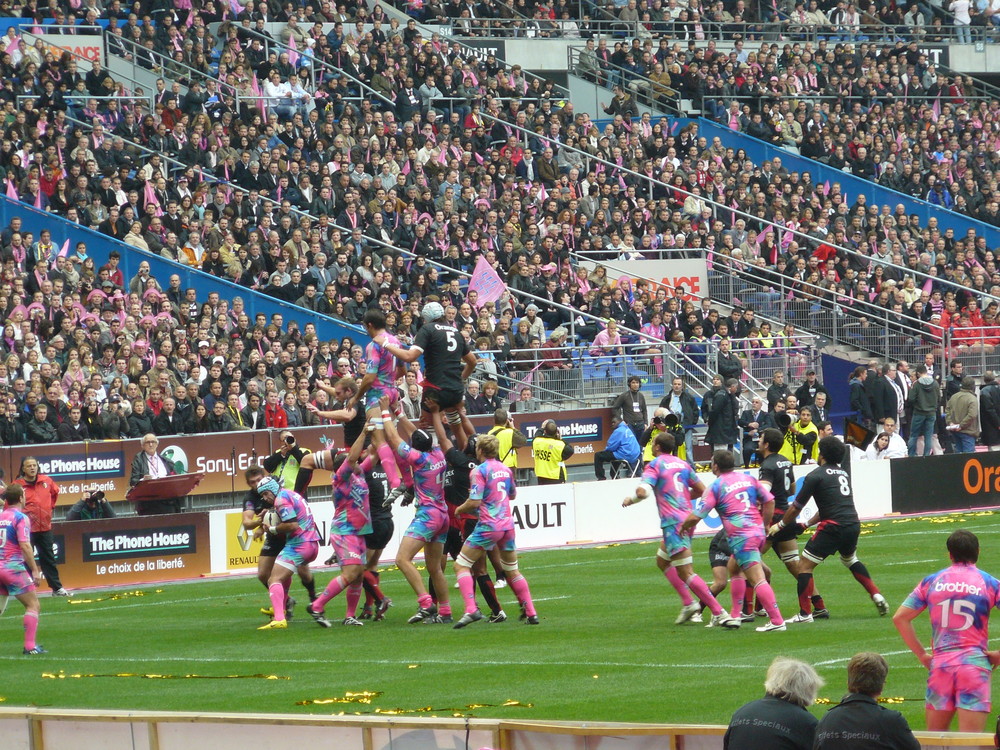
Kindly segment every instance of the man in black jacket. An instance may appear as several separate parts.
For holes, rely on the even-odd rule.
[[[619,415],[626,424],[631,429],[638,440],[646,426],[648,412],[644,394],[640,391],[641,379],[637,376],[631,376],[628,380],[628,389],[617,397],[611,405],[613,415]]]
[[[814,750],[865,750],[876,747],[892,750],[918,750],[921,746],[914,736],[903,716],[898,712],[879,705],[876,699],[882,694],[889,667],[884,658],[878,653],[863,652],[853,656],[848,665],[848,694],[825,714],[816,728]]]
[[[979,406],[980,410],[981,439],[984,445],[988,446],[990,450],[1000,450],[1000,385],[996,381],[993,371],[986,371],[983,377],[984,384],[980,392]]]
[[[683,428],[684,438],[685,459],[689,464],[694,465],[693,452],[693,439],[694,427],[699,423],[699,415],[697,403],[693,394],[686,386],[682,378],[674,377],[672,381],[672,389],[661,400],[658,406],[666,409],[671,413],[678,417],[680,426]]]
[[[730,379],[725,382],[725,387],[714,394],[708,417],[708,431],[706,435],[706,442],[712,445],[713,450],[733,450],[739,439],[737,422],[739,393],[742,389],[738,380]]]
[[[786,397],[792,393],[785,381],[785,375],[783,371],[774,371],[772,378],[772,383],[768,388],[767,393],[768,409],[773,411],[775,403],[779,401],[785,401]]]
[[[826,406],[829,407],[829,393],[823,384],[817,379],[815,370],[809,370],[806,374],[806,379],[802,384],[794,393],[799,406],[812,406],[815,402],[815,398],[818,393],[823,393],[827,395],[827,401]]]
[[[738,422],[739,427],[743,430],[742,448],[744,465],[748,465],[756,452],[759,439],[764,430],[771,427],[776,427],[769,413],[764,410],[762,400],[755,395],[752,401],[751,408],[742,410]]]

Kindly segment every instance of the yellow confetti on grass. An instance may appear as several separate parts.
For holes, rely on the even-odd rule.
[[[352,715],[373,715],[394,716],[414,714],[428,714],[435,716],[440,713],[459,717],[466,716],[469,711],[485,708],[533,708],[535,704],[512,700],[507,700],[500,704],[473,703],[457,708],[446,708],[430,706],[425,706],[413,708],[391,707],[376,707],[369,711],[355,711]],[[297,706],[349,704],[371,705],[373,701],[384,694],[380,691],[362,691],[358,692],[345,692],[343,696],[327,698],[311,699],[295,702]],[[345,715],[343,711],[335,715]]]
[[[163,589],[155,589],[157,590],[147,591],[139,590],[114,593],[106,597],[87,599],[72,598],[67,600],[68,604],[72,605],[94,603],[108,601],[115,601],[138,597],[143,597],[152,595],[162,593]]]
[[[899,696],[895,697],[880,696],[876,699],[878,703],[891,705],[896,704],[901,704],[907,701],[924,701],[925,697],[917,698],[907,698]],[[817,698],[814,703],[816,705],[831,705],[839,703],[839,701],[828,698]]]

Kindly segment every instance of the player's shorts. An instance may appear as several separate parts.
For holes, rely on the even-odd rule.
[[[465,541],[466,546],[487,550],[497,547],[502,552],[512,552],[516,550],[514,529],[504,530],[496,530],[478,525]]]
[[[390,406],[395,404],[399,398],[398,388],[392,387],[382,390],[378,385],[369,389],[365,395],[365,407],[366,411],[374,409],[381,409],[380,400],[383,396],[387,396],[390,402]]]
[[[953,711],[957,709],[989,713],[991,709],[991,669],[987,666],[971,664],[954,664],[946,666],[936,666],[932,663],[928,678],[926,697],[926,708],[942,711]]]
[[[392,537],[394,530],[394,523],[391,517],[387,519],[372,519],[372,532],[364,536],[365,545],[368,550],[382,550],[387,546]]]
[[[426,403],[429,401],[436,403],[440,408],[445,409],[455,407],[459,405],[464,397],[464,391],[461,389],[441,389],[425,383],[423,391],[422,404],[426,410]]]
[[[361,535],[345,534],[330,534],[330,545],[341,566],[352,565],[364,565],[367,561],[367,551],[365,537]]]
[[[310,563],[315,560],[318,554],[319,547],[318,542],[303,542],[296,544],[286,544],[275,560],[275,564],[279,565],[293,571],[302,565]]]
[[[797,522],[787,525],[773,536],[769,537],[773,545],[779,543],[794,540],[804,532],[803,526]],[[775,518],[780,518],[776,512]]]
[[[724,530],[720,530],[713,538],[710,544],[709,551],[709,560],[712,567],[727,567],[729,559],[732,555],[726,534]]]
[[[419,539],[428,544],[437,543],[444,544],[447,539],[450,522],[448,512],[431,506],[423,505],[418,507],[414,518],[403,536]]]
[[[473,532],[478,523],[478,519],[475,517],[464,517],[459,521],[462,525],[462,534],[463,540],[468,538]]]
[[[856,552],[860,531],[860,523],[853,523],[848,525],[830,524],[821,523],[818,529],[804,547],[803,556],[817,563],[836,553],[847,558]]]
[[[452,523],[449,528],[443,551],[445,555],[456,559],[462,548],[464,537],[461,530]]]
[[[761,564],[761,559],[760,550],[766,538],[764,534],[762,533],[753,536],[729,538],[729,544],[734,558],[741,569],[746,569],[756,564]]]
[[[259,557],[276,557],[282,550],[286,543],[286,537],[282,534],[269,534],[265,533],[263,545]]]
[[[673,556],[686,550],[690,550],[691,546],[690,538],[687,533],[681,532],[680,527],[680,523],[670,523],[669,525],[662,527],[663,543],[665,549],[668,555]]]
[[[33,579],[30,573],[22,567],[18,568],[0,568],[0,595],[16,597],[20,595],[35,591],[36,587]]]

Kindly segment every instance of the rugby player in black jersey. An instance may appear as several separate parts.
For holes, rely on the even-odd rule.
[[[478,464],[475,451],[476,437],[475,430],[464,411],[464,406],[459,406],[460,423],[452,426],[455,437],[455,444],[448,437],[437,403],[430,403],[429,407],[433,426],[447,463],[444,481],[445,499],[452,514],[452,522],[441,563],[446,564],[447,556],[457,559],[465,539],[476,526],[478,516],[470,515],[456,516],[453,511],[468,500],[471,484],[470,473]],[[486,557],[481,557],[471,571],[491,612],[489,623],[504,622],[507,617],[497,599],[493,582],[487,572]],[[491,550],[492,555],[499,557],[498,551]]]
[[[249,488],[243,499],[242,527],[247,531],[252,533],[252,539],[264,538],[263,546],[258,556],[257,576],[266,590],[276,558],[285,545],[285,536],[265,533],[262,523],[263,513],[272,507],[263,503],[255,488],[269,474],[260,466],[251,466],[245,472],[245,480]],[[307,563],[298,569],[299,578],[307,591],[311,603],[316,598],[315,581]],[[296,602],[294,598],[288,597],[285,604],[287,620],[291,620]],[[273,617],[273,610],[269,607],[261,608],[262,613]]]
[[[842,564],[849,569],[857,581],[865,588],[881,616],[888,614],[888,604],[873,581],[866,567],[857,557],[857,545],[860,534],[860,522],[854,503],[850,475],[840,467],[847,449],[845,444],[835,437],[827,436],[819,441],[819,467],[806,476],[800,491],[781,519],[770,527],[769,534],[773,539],[785,528],[795,524],[800,512],[810,499],[815,499],[818,512],[804,524],[805,528],[817,523],[817,531],[805,546],[799,564],[797,583],[800,612],[791,622],[812,622],[812,607],[811,596],[814,592],[813,570],[825,559],[835,553],[839,553]]]
[[[759,455],[763,456],[759,471],[759,479],[771,492],[774,497],[775,507],[775,516],[780,518],[787,510],[789,497],[794,494],[795,480],[792,461],[780,453],[783,443],[783,436],[780,430],[773,428],[767,428],[761,434],[758,445]],[[799,556],[797,538],[805,530],[803,524],[791,524],[769,538],[762,549],[762,554],[772,547],[791,575],[797,579],[799,568]],[[829,619],[829,613],[821,596],[817,593],[812,593],[811,598],[814,610],[811,616],[815,619]]]

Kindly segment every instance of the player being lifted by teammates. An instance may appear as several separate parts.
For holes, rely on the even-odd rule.
[[[462,406],[458,407],[462,422],[457,426],[453,425],[456,445],[449,439],[444,426],[441,413],[436,403],[430,402],[428,406],[435,432],[448,465],[445,477],[445,497],[452,514],[452,525],[445,548],[457,561],[465,539],[471,535],[478,521],[478,513],[470,512],[459,515],[455,512],[468,500],[471,487],[471,473],[477,466],[476,446],[478,437]],[[507,618],[497,599],[493,582],[488,573],[485,558],[481,556],[472,567],[471,572],[491,612],[489,623],[504,622]],[[496,566],[503,567],[498,552],[495,548],[487,554],[497,555]],[[442,556],[442,563],[446,563],[446,556]]]
[[[42,578],[42,572],[35,560],[30,538],[30,520],[23,510],[24,491],[20,485],[13,484],[7,486],[3,494],[4,506],[0,513],[0,608],[0,615],[4,611],[9,595],[14,597],[26,608],[23,619],[24,633],[23,655],[38,655],[48,652],[35,642],[39,619],[40,607],[36,589]]]
[[[271,527],[265,522],[263,526],[265,532],[285,535],[285,543],[275,561],[268,585],[273,611],[273,621],[257,629],[263,630],[287,628],[285,605],[292,574],[297,570],[315,560],[319,548],[320,536],[307,501],[300,494],[282,488],[275,478],[268,476],[259,480],[256,489],[265,506],[273,506],[280,520],[276,526]]]
[[[763,458],[760,464],[759,479],[762,485],[769,490],[774,498],[774,517],[780,518],[787,512],[789,495],[794,493],[795,480],[793,472],[793,462],[785,455],[779,452],[783,446],[783,437],[781,431],[775,428],[767,428],[761,434],[758,445],[758,452]],[[769,538],[762,549],[762,554],[772,547],[793,577],[797,578],[800,561],[797,538],[804,530],[800,524],[791,524]],[[829,619],[829,614],[821,596],[814,592],[810,597],[814,608],[813,615],[814,619]],[[789,622],[795,622],[794,618]]]
[[[1000,581],[977,568],[979,542],[976,535],[966,530],[957,530],[948,537],[947,546],[952,565],[924,578],[898,609],[893,618],[903,640],[928,670],[925,712],[928,731],[948,731],[954,715],[958,713],[958,732],[982,732],[991,709],[991,672],[1000,662],[1000,651],[988,651],[990,611],[1000,605]],[[929,611],[932,635],[932,653],[928,654],[914,631],[913,621],[925,608]]]
[[[328,469],[333,472],[331,483],[334,514],[330,529],[330,544],[340,564],[341,574],[330,581],[323,593],[307,607],[307,612],[319,626],[330,628],[332,623],[324,615],[325,605],[346,588],[347,609],[343,625],[364,625],[356,616],[363,586],[362,581],[367,555],[364,535],[371,533],[372,527],[369,506],[369,491],[363,475],[370,467],[371,458],[359,465],[358,461],[362,453],[366,435],[363,431],[355,440],[348,453],[324,450],[308,454],[303,459],[303,469]]]
[[[415,429],[405,416],[399,415],[399,425],[409,439],[409,443],[398,433],[390,411],[390,400],[385,396],[381,400],[381,420],[388,443],[398,454],[401,460],[413,470],[413,479],[417,505],[414,518],[404,535],[397,554],[396,563],[417,595],[418,612],[409,619],[410,623],[448,623],[452,621],[448,584],[444,576],[442,565],[442,555],[450,524],[448,508],[444,498],[443,479],[446,463],[440,447],[434,445],[430,433],[421,429]],[[438,608],[435,612],[432,598],[425,588],[421,577],[412,560],[423,549],[427,568],[438,598]]]
[[[391,405],[396,403],[399,395],[395,383],[400,368],[395,356],[386,349],[386,345],[399,345],[397,338],[386,330],[386,315],[379,309],[370,309],[365,313],[362,323],[372,340],[366,347],[366,373],[354,394],[350,396],[345,404],[345,409],[350,410],[363,402],[367,418],[376,428],[372,433],[372,440],[393,492],[402,492],[403,480],[391,447],[386,443],[384,430],[380,429],[381,421],[379,401],[385,397]]]
[[[457,580],[465,603],[465,612],[454,627],[462,628],[483,618],[475,602],[475,585],[470,571],[490,548],[499,547],[503,567],[507,574],[508,584],[520,603],[522,611],[521,617],[530,625],[540,624],[533,604],[528,583],[518,569],[513,518],[510,508],[510,501],[516,494],[516,485],[513,472],[498,460],[499,443],[495,436],[484,435],[478,437],[476,444],[477,458],[481,463],[472,472],[469,499],[455,510],[460,514],[478,510],[478,521],[473,531],[466,540],[455,564]]]
[[[735,472],[735,460],[732,452],[718,449],[713,455],[711,467],[717,478],[697,502],[694,510],[683,523],[682,530],[692,529],[714,508],[722,520],[733,555],[743,574],[732,578],[731,583],[733,601],[742,602],[748,578],[770,619],[769,623],[757,628],[758,632],[785,631],[786,627],[778,607],[774,593],[764,574],[760,553],[773,512],[773,496],[757,479],[747,474]]]
[[[243,499],[242,525],[245,530],[252,532],[254,540],[263,536],[263,545],[258,556],[257,578],[268,592],[275,561],[285,544],[285,536],[264,532],[262,521],[263,514],[270,507],[261,500],[257,487],[268,474],[261,466],[252,466],[245,471],[245,479],[249,488]],[[299,567],[298,572],[301,581],[308,593],[311,602],[316,599],[315,581],[308,564]],[[295,599],[289,596],[285,603],[285,614],[287,620],[292,618]],[[273,617],[274,613],[271,607],[261,608],[261,613]]]
[[[653,446],[654,458],[646,467],[634,496],[625,497],[622,506],[627,507],[646,499],[651,493],[655,496],[661,523],[663,539],[657,552],[657,565],[682,599],[682,608],[675,622],[679,624],[685,623],[700,611],[699,604],[691,599],[689,588],[712,612],[711,625],[737,629],[741,622],[727,614],[704,582],[693,570],[690,535],[680,529],[692,510],[692,500],[702,496],[705,487],[687,462],[675,456],[676,444],[673,435],[661,431],[656,437]]]
[[[806,529],[818,521],[817,531],[806,544],[801,556],[797,578],[797,588],[800,611],[790,622],[807,623],[813,621],[811,596],[815,593],[813,571],[825,559],[836,552],[840,554],[841,561],[870,595],[880,615],[888,614],[888,604],[871,578],[867,568],[857,557],[857,545],[860,534],[860,521],[855,508],[850,477],[840,466],[847,449],[846,445],[834,436],[826,436],[819,441],[819,467],[807,475],[797,496],[782,518],[769,529],[769,535],[775,537],[785,528],[795,523],[802,509],[810,499],[815,499],[819,512],[803,525]]]

